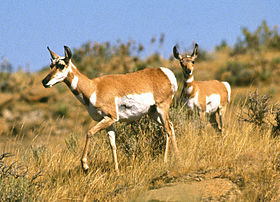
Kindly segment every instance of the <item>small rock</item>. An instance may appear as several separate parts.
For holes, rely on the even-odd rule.
[[[140,202],[145,201],[238,201],[241,194],[241,192],[237,186],[237,185],[226,179],[216,178],[214,179],[208,179],[199,181],[195,181],[188,183],[180,183],[172,184],[168,186],[164,187],[158,189],[150,190],[140,195],[136,200]]]

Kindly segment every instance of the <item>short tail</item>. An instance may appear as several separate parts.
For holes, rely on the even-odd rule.
[[[225,86],[227,90],[228,94],[228,102],[230,102],[231,94],[231,88],[229,83],[227,82],[222,82]]]

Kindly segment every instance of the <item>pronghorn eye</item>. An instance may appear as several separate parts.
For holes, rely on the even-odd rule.
[[[61,64],[58,64],[55,66],[61,70],[64,69],[64,65]]]
[[[54,64],[50,64],[50,65],[51,70],[54,66]]]
[[[192,61],[192,64],[196,63],[194,62],[196,61]]]

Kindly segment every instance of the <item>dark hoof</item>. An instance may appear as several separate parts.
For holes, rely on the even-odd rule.
[[[86,174],[88,174],[88,170],[90,169],[83,169],[83,172]]]

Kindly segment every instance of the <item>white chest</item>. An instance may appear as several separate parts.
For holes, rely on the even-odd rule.
[[[86,107],[88,111],[88,112],[92,118],[93,120],[98,121],[102,120],[102,119],[105,115],[102,111],[97,108],[96,107],[96,93],[94,92],[90,97],[89,102],[89,106],[86,106]]]
[[[201,109],[200,105],[199,107],[198,96],[198,91],[193,98],[187,98],[189,99],[184,98],[183,102],[187,104],[185,105],[192,110],[194,110],[195,107],[199,109],[200,111]]]
[[[145,93],[141,94],[130,94],[123,97],[116,97],[115,99],[116,109],[118,120],[126,120],[130,121],[131,120],[135,120],[139,118],[145,114],[147,114],[151,106],[155,104],[154,98],[152,93]]]

